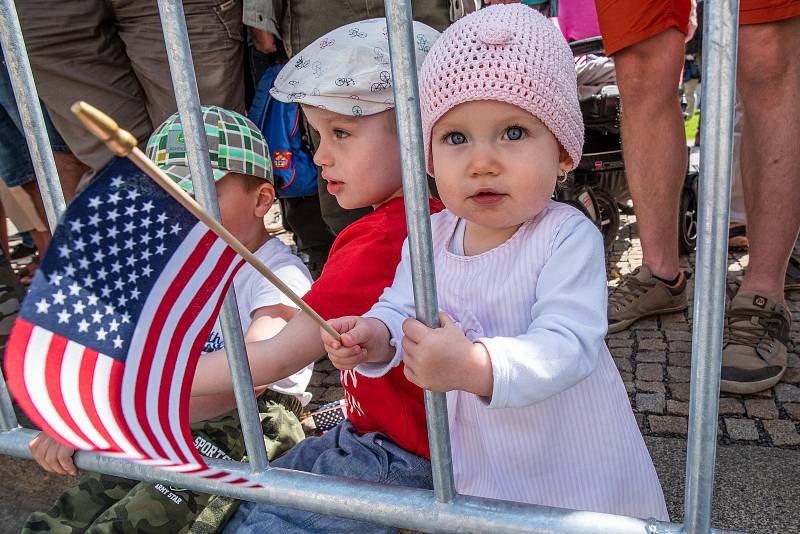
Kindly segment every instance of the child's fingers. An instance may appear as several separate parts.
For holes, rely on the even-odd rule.
[[[74,450],[68,447],[60,445],[56,453],[56,457],[60,466],[65,473],[74,476],[78,474],[73,460]]]
[[[418,343],[431,329],[421,322],[413,318],[404,320],[402,329],[405,336],[413,341]]]

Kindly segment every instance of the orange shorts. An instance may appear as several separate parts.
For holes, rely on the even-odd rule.
[[[675,28],[685,34],[688,28],[688,22],[691,6],[690,0],[595,0],[597,13],[606,55],[611,55],[627,47],[647,39],[671,28]],[[780,21],[800,15],[800,0],[740,0],[740,25],[757,24]]]

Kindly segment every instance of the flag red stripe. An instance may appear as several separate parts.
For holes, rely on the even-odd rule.
[[[199,357],[205,342],[207,336],[198,336],[192,348],[192,353],[199,356],[191,358],[187,363],[187,367],[184,373],[180,396],[181,402],[179,410],[180,427],[184,438],[188,443],[193,444],[191,433],[189,417],[189,409],[191,389]],[[202,332],[209,332],[212,328],[224,300],[219,298],[213,313],[206,324],[203,328]],[[243,258],[238,263],[227,280],[221,294],[226,295],[235,275],[244,264]],[[205,466],[205,461],[200,459],[203,458],[192,444],[191,450],[196,453],[196,460]],[[230,251],[235,254],[228,246],[226,252]]]
[[[226,246],[217,259],[216,264],[200,289],[193,297],[176,324],[168,349],[168,354],[176,356],[167,358],[162,371],[159,392],[168,396],[171,386],[175,381],[177,357],[180,352],[181,344],[188,335],[188,331],[195,322],[198,312],[209,300],[223,279],[231,264],[235,260],[236,254],[231,248]],[[169,402],[160,402],[158,411],[159,425],[165,430],[165,434],[176,453],[181,450],[178,445],[178,440],[182,439],[184,443],[189,445],[188,449],[192,455],[195,461],[202,461],[194,446],[189,432],[184,432],[182,428],[175,429],[169,422]],[[206,340],[217,314],[213,313],[211,321],[206,323],[193,341],[189,363],[193,359],[197,359]],[[190,392],[184,390],[182,384],[179,399]],[[188,430],[188,419],[180,426]],[[187,368],[180,371],[186,374]],[[209,232],[216,240],[216,235]]]
[[[34,424],[53,437],[71,446],[72,444],[57,432],[41,414],[32,401],[24,375],[25,354],[35,325],[21,318],[17,318],[11,331],[4,356],[5,364],[5,374],[8,386],[14,398]]]
[[[97,431],[110,445],[109,452],[122,452],[122,448],[111,436],[100,418],[95,406],[96,402],[93,395],[94,374],[99,352],[84,346],[78,377],[79,381],[78,387],[81,403],[92,425]]]
[[[68,341],[67,339],[54,333],[51,333],[51,338],[45,363],[45,385],[47,393],[58,415],[61,419],[76,435],[89,444],[95,445],[92,440],[86,436],[75,422],[66,405],[61,386],[61,375],[63,368],[63,363],[64,355]]]
[[[150,427],[150,423],[147,416],[147,397],[149,393],[148,387],[155,351],[166,320],[174,304],[177,300],[185,284],[189,282],[198,268],[203,262],[205,255],[217,239],[215,235],[209,231],[198,243],[193,252],[189,255],[167,290],[164,294],[152,319],[150,328],[143,348],[136,379],[136,384],[134,390],[134,402],[135,412],[141,428],[158,456],[166,459],[167,455]],[[167,358],[171,359],[175,356],[167,354]],[[162,391],[156,394],[161,397]],[[180,452],[176,451],[181,458]]]
[[[109,386],[108,397],[110,408],[118,429],[141,456],[146,457],[143,448],[134,435],[129,426],[122,407],[123,402],[130,402],[129,399],[123,399],[122,395],[125,364],[111,357],[111,368],[109,374]]]

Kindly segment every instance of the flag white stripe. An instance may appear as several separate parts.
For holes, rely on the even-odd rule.
[[[152,291],[148,295],[132,337],[126,362],[122,388],[122,396],[126,399],[133,399],[142,352],[149,332],[152,319],[156,312],[172,282],[207,230],[204,224],[198,222],[179,246],[153,285]],[[123,406],[123,415],[134,437],[145,454],[152,457],[157,456],[155,449],[142,429],[137,416],[135,402],[125,402]]]
[[[70,443],[74,448],[85,449],[90,449],[91,445],[76,434],[71,429],[58,413],[49,396],[43,382],[45,375],[45,369],[49,354],[49,348],[53,335],[50,331],[34,325],[26,350],[23,373],[25,386],[33,404],[44,419],[62,439]]]
[[[98,416],[106,431],[124,454],[133,459],[137,459],[142,457],[135,446],[131,444],[119,426],[119,423],[114,416],[109,399],[111,369],[114,361],[111,357],[103,354],[98,354],[95,365],[92,382],[92,396],[95,401],[95,406]],[[123,406],[127,403],[123,402]]]
[[[66,345],[61,370],[61,389],[67,410],[80,430],[92,443],[95,448],[103,450],[110,448],[110,445],[96,429],[85,410],[80,395],[79,385],[80,381],[80,369],[85,347],[70,340]]]

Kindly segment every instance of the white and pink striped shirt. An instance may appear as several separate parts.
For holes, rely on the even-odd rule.
[[[494,386],[491,400],[460,391],[447,392],[447,400],[456,489],[463,494],[575,509],[667,520],[668,516],[660,483],[632,412],[623,383],[603,339],[607,331],[605,262],[601,236],[589,220],[570,206],[553,202],[500,246],[479,255],[464,257],[458,234],[464,232],[458,218],[447,210],[432,216],[433,246],[439,305],[472,341],[479,341],[487,347],[492,361]],[[401,356],[402,321],[415,315],[408,245],[406,241],[393,285],[385,290],[378,303],[365,315],[381,319],[389,329],[398,352],[388,365],[361,365],[356,370],[367,376],[380,376],[399,363]]]

